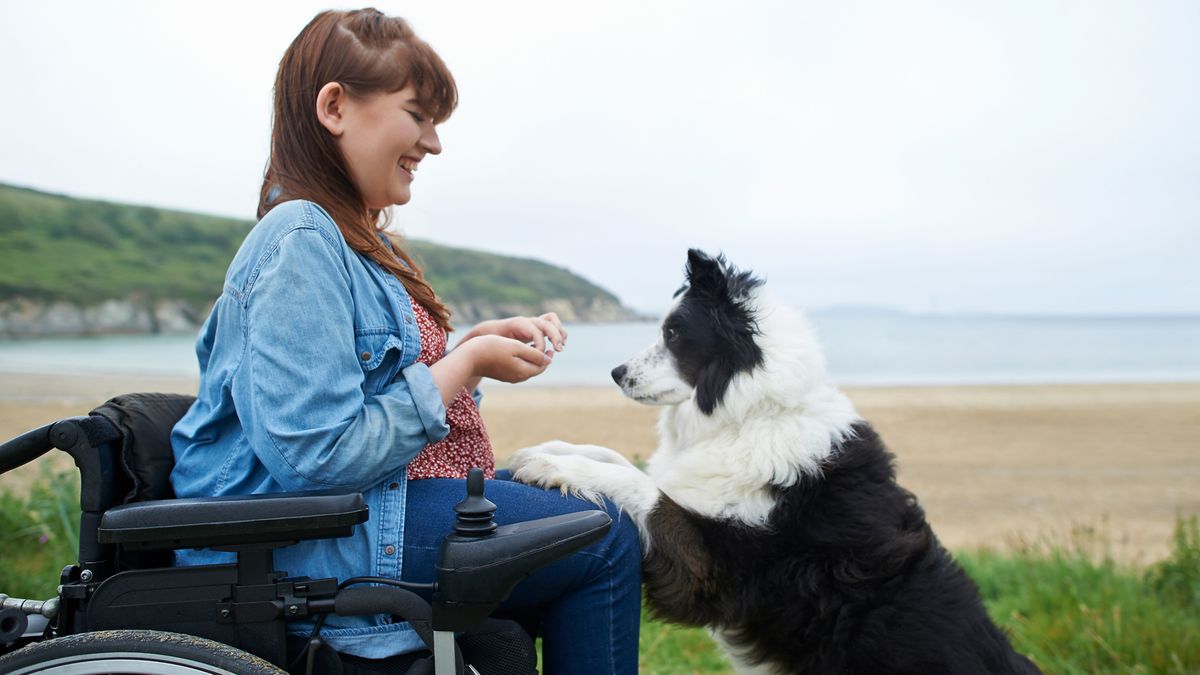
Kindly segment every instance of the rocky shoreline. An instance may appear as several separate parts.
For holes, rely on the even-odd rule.
[[[197,307],[183,300],[109,300],[89,307],[65,301],[46,302],[17,298],[0,300],[0,338],[47,338],[128,334],[183,334],[196,332],[208,314],[210,307]],[[640,320],[647,318],[615,302],[601,298],[582,299],[550,298],[535,306],[518,303],[504,304],[471,303],[451,307],[455,325],[472,324],[482,320],[506,316],[538,314],[554,310],[565,323],[592,323]]]

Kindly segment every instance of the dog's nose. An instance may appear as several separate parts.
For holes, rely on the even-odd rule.
[[[611,372],[612,377],[615,383],[620,384],[622,379],[627,371],[627,367],[623,364],[613,369]]]

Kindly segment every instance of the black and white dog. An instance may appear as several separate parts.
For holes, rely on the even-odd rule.
[[[802,315],[772,300],[755,277],[692,249],[688,256],[686,285],[676,295],[656,343],[612,372],[627,397],[664,407],[659,423],[660,443],[644,474],[612,449],[556,441],[519,451],[510,462],[517,479],[595,499],[605,495],[636,519],[643,537],[645,594],[656,614],[670,621],[708,627],[741,673],[921,674],[1038,673],[1036,666],[1013,650],[1006,636],[988,619],[975,586],[936,539],[915,497],[896,483],[892,455],[846,397],[827,381],[821,351]]]

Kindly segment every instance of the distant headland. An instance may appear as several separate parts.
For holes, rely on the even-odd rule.
[[[146,333],[179,333],[197,330],[220,292],[226,267],[254,222],[150,207],[80,199],[0,183],[0,338]],[[410,251],[424,266],[427,278],[454,313],[452,320],[458,327],[488,318],[555,311],[566,322],[622,321],[642,318],[608,291],[563,268],[541,261],[448,247],[424,241],[407,240]]]

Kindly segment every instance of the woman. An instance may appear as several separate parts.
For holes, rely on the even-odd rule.
[[[178,497],[338,488],[363,491],[372,517],[348,539],[299,543],[276,552],[276,566],[294,575],[346,578],[366,574],[429,582],[440,539],[451,530],[454,504],[466,493],[462,478],[469,466],[483,466],[492,477],[492,452],[473,394],[482,377],[518,383],[544,372],[567,336],[554,314],[485,322],[468,331],[453,350],[446,352],[449,313],[400,243],[381,231],[387,208],[408,203],[417,165],[442,151],[436,126],[450,115],[457,102],[456,84],[441,59],[400,20],[368,10],[320,13],[296,38],[283,56],[276,81],[271,154],[260,197],[259,220],[230,264],[223,291],[197,340],[201,377],[198,400],[174,429],[172,439],[177,463],[171,478]],[[534,574],[515,590],[505,609],[541,619],[546,672],[636,673],[640,552],[634,527],[610,507],[615,525],[603,542]],[[375,659],[422,648],[408,624],[391,624],[387,617],[329,617],[322,633],[335,650]],[[587,503],[506,480],[492,480],[486,488],[501,524],[596,507]],[[227,562],[230,555],[206,550],[178,552],[177,565]]]

